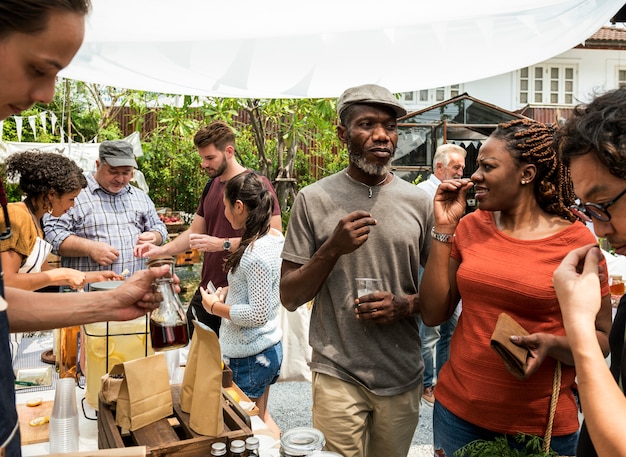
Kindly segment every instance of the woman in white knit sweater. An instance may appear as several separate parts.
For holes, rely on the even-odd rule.
[[[280,431],[268,412],[267,405],[270,385],[278,379],[282,357],[281,332],[278,313],[280,306],[279,288],[282,250],[284,242],[283,234],[269,226],[275,200],[258,174],[251,172],[244,172],[230,179],[226,185],[224,192],[225,216],[234,228],[244,230],[239,247],[228,256],[224,267],[228,274],[228,287],[220,288],[212,294],[201,288],[203,305],[207,312],[223,318],[219,341],[225,362],[233,372],[233,380],[251,400],[255,401],[259,409],[259,415],[273,432],[279,437]]]

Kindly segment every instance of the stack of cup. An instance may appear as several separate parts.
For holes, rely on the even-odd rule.
[[[49,428],[50,438],[50,453],[56,453],[77,452],[79,447],[79,421],[76,398],[75,383],[73,379],[69,378],[60,378],[56,384],[56,389],[52,412],[50,416]]]

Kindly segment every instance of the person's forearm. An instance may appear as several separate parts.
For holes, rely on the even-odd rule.
[[[53,273],[49,270],[36,273],[17,273],[5,276],[5,287],[11,287],[28,291],[34,291],[48,286],[55,285],[61,286],[66,284],[68,282],[62,278],[55,277]]]
[[[319,291],[338,260],[339,254],[330,251],[322,245],[307,264],[299,266],[291,262],[283,261],[283,274],[281,275],[280,288],[281,302],[286,309],[293,311],[303,304],[313,299]]]
[[[95,242],[91,240],[74,235],[70,235],[63,241],[59,247],[59,255],[65,257],[90,257],[90,248]]]
[[[419,301],[420,311],[424,324],[431,326],[439,325],[449,319],[453,313],[459,298],[454,296],[455,292],[452,289],[450,278],[450,255],[452,248],[452,243],[450,243],[433,240],[429,256],[420,285],[419,294]],[[436,226],[436,230],[440,230],[444,233],[449,234],[454,234],[454,228],[445,229]]]
[[[615,382],[609,370],[599,345],[595,340],[596,332],[592,322],[566,325],[566,329],[574,355],[579,393],[586,424],[598,456],[615,457],[626,456],[626,408],[626,398]]]
[[[189,245],[190,241],[189,239],[190,229],[187,229],[179,234],[176,238],[160,246],[159,245],[159,250],[162,255],[167,255],[174,256],[183,252],[189,249]]]
[[[23,332],[45,330],[89,323],[109,320],[110,316],[107,311],[110,307],[111,295],[107,292],[73,293],[38,293],[7,287],[4,292],[8,303],[7,310],[11,332]]]

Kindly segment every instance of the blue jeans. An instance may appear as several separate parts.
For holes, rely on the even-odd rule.
[[[431,387],[435,385],[441,368],[449,359],[450,349],[450,341],[457,324],[461,308],[459,304],[449,320],[438,326],[434,327],[428,327],[420,320],[420,336],[422,343],[422,354],[424,361],[424,378],[423,385],[426,387]]]
[[[454,415],[439,403],[435,400],[433,415],[434,448],[436,456],[452,457],[454,452],[471,442],[479,439],[486,440],[493,440],[499,436],[504,436],[500,433],[494,432],[472,424]],[[569,435],[559,436],[553,436],[551,442],[551,448],[556,451],[559,455],[568,456],[575,455],[578,438],[578,431]],[[520,448],[515,441],[513,436],[508,436],[509,445],[514,448]]]

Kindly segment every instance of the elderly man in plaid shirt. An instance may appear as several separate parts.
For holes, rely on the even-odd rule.
[[[131,144],[125,140],[104,141],[99,148],[99,158],[96,162],[96,171],[87,176],[88,186],[81,191],[74,201],[75,206],[62,216],[57,218],[50,216],[44,217],[44,228],[46,239],[52,244],[54,252],[62,256],[62,266],[86,271],[101,270],[112,270],[119,274],[132,273],[145,267],[146,258],[136,257],[134,251],[136,246],[147,243],[161,245],[167,238],[167,230],[165,224],[159,219],[153,203],[147,194],[129,183],[137,166]]]

